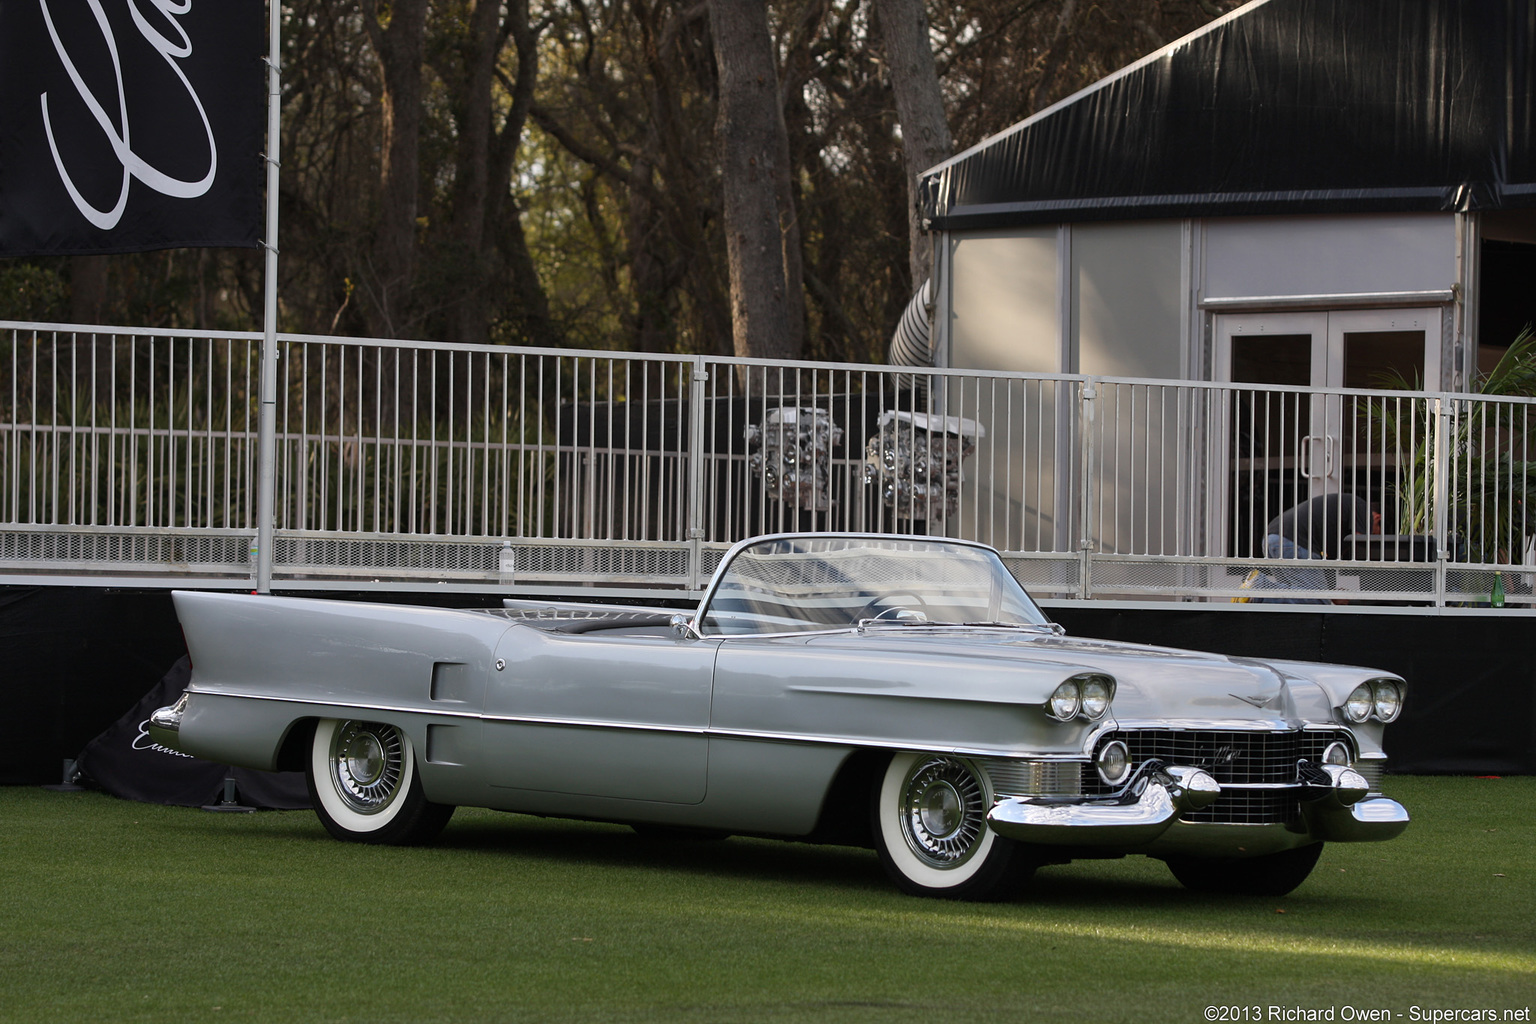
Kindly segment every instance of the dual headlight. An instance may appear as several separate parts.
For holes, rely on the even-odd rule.
[[[1391,722],[1400,714],[1403,698],[1402,685],[1396,679],[1372,679],[1359,685],[1350,694],[1342,706],[1343,713],[1350,722],[1360,724],[1372,719],[1385,723]]]
[[[1080,717],[1093,721],[1101,719],[1107,712],[1114,696],[1115,684],[1113,678],[1103,675],[1085,673],[1067,679],[1056,688],[1046,703],[1046,711],[1053,718],[1066,723]]]

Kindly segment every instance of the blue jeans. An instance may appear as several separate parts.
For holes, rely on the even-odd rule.
[[[1254,590],[1289,590],[1293,589],[1316,590],[1331,589],[1326,570],[1301,567],[1277,566],[1273,567],[1261,567],[1259,576],[1249,587]],[[1314,559],[1320,557],[1309,550],[1278,534],[1270,534],[1266,539],[1266,557],[1273,559]],[[1254,597],[1250,603],[1299,604],[1328,604],[1328,600],[1319,598]]]

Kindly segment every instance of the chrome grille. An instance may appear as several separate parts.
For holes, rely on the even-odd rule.
[[[1079,796],[1082,792],[1083,763],[1079,761],[1038,761],[985,759],[976,762],[988,774],[994,797],[1025,796]]]
[[[1367,780],[1369,793],[1381,793],[1385,768],[1385,760],[1380,757],[1366,760],[1357,760],[1351,766]]]
[[[1245,824],[1292,823],[1300,818],[1300,805],[1293,790],[1252,787],[1292,786],[1296,781],[1296,764],[1303,759],[1319,763],[1328,744],[1342,741],[1354,750],[1350,735],[1343,731],[1277,731],[1146,729],[1109,733],[1099,739],[1099,747],[1115,738],[1126,744],[1133,767],[1153,757],[1169,765],[1194,766],[1208,771],[1223,788],[1222,796],[1206,808],[1183,815],[1184,821]],[[1081,773],[1085,793],[1103,793],[1109,790],[1089,765]]]

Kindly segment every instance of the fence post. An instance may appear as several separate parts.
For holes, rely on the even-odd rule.
[[[689,397],[688,508],[686,520],[689,546],[688,587],[695,592],[701,587],[702,567],[702,544],[705,534],[703,523],[703,486],[705,430],[705,385],[710,378],[703,356],[696,356],[692,362]]]
[[[280,42],[281,4],[273,0],[269,4],[268,113],[266,167],[266,216],[264,280],[263,336],[261,354],[258,441],[257,549],[256,580],[258,593],[270,593],[274,558],[276,456],[277,322],[278,201],[281,87],[280,82]]]
[[[1093,431],[1096,416],[1097,378],[1086,378],[1079,385],[1078,417],[1081,479],[1079,491],[1079,556],[1080,562],[1079,597],[1087,601],[1091,596],[1091,557],[1094,544],[1090,527],[1095,491],[1095,462],[1096,454]]]
[[[1453,414],[1446,406],[1445,397],[1432,398],[1434,416],[1430,417],[1434,433],[1433,444],[1431,494],[1433,513],[1433,533],[1436,550],[1435,579],[1435,607],[1445,607],[1448,578],[1447,567],[1447,510],[1448,496],[1447,463],[1450,457],[1447,449],[1452,432],[1445,423]]]

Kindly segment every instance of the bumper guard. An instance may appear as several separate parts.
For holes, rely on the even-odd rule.
[[[1165,765],[1152,760],[1143,764],[1117,794],[1105,799],[1070,803],[1035,797],[1010,797],[997,802],[987,816],[991,827],[1001,836],[1026,843],[1055,846],[1134,848],[1153,843],[1178,822],[1181,814],[1206,807],[1222,794],[1221,787],[1210,773],[1198,767]],[[1379,796],[1367,797],[1369,786],[1362,775],[1345,765],[1319,765],[1304,761],[1298,764],[1294,790],[1302,803],[1303,829],[1311,841],[1373,841],[1391,839],[1402,832],[1409,820],[1406,810],[1395,801]],[[1278,823],[1263,827],[1288,828]]]

